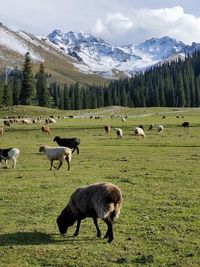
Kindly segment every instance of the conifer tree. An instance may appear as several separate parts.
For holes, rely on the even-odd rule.
[[[24,64],[22,81],[22,85],[20,97],[20,103],[23,105],[31,105],[32,103],[32,97],[34,96],[35,92],[35,85],[32,70],[31,58],[29,52],[27,52],[25,56],[25,60]]]
[[[3,106],[11,106],[13,105],[12,96],[12,95],[10,87],[6,84],[5,84],[3,88],[3,92],[2,103]]]
[[[18,75],[14,75],[13,82],[13,105],[19,105],[20,101],[20,81],[18,77],[16,76]]]
[[[39,106],[45,107],[49,107],[50,105],[50,97],[49,92],[47,87],[47,83],[45,71],[43,63],[42,65],[41,63],[39,71],[37,75],[36,89],[37,93],[38,100]]]

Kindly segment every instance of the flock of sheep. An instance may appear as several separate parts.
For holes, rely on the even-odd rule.
[[[96,183],[83,187],[77,188],[71,196],[69,202],[58,217],[57,222],[58,227],[61,234],[66,234],[68,228],[76,222],[78,222],[74,236],[78,236],[81,221],[87,217],[91,217],[92,218],[97,231],[97,237],[101,237],[101,232],[98,225],[97,219],[99,218],[103,219],[107,226],[107,231],[104,237],[108,239],[108,243],[112,242],[113,238],[113,229],[112,227],[114,219],[119,216],[122,203],[122,194],[120,188],[111,183]],[[78,155],[79,151],[80,139],[75,137],[73,138],[62,138],[57,136],[52,140],[60,146],[52,147],[45,145],[41,145],[38,151],[44,153],[50,162],[50,171],[54,168],[59,169],[62,165],[64,160],[66,160],[68,164],[68,170],[70,170],[70,166],[72,154],[76,149]],[[16,160],[20,153],[20,150],[16,148],[9,148],[7,149],[0,149],[0,164],[3,159],[8,167],[7,160],[13,160],[13,168],[16,168]],[[140,125],[134,129],[135,136],[145,138],[144,126]],[[114,128],[118,139],[123,137],[123,132],[121,128]],[[42,132],[51,134],[51,130],[47,124],[41,127]],[[110,125],[105,125],[104,130],[106,134],[110,133],[111,129]],[[162,134],[164,129],[163,125],[158,125],[157,130],[158,133]],[[190,123],[184,122],[181,127],[188,128]],[[54,166],[54,160],[59,161],[59,167]],[[154,127],[152,123],[147,130],[151,131]],[[0,134],[3,135],[3,128],[0,128]]]

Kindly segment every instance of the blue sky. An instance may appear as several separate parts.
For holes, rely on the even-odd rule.
[[[42,34],[46,35],[55,29],[59,29],[64,32],[71,31],[83,31],[92,34],[105,40],[110,43],[117,44],[123,44],[138,43],[143,41],[152,37],[161,37],[167,35],[189,44],[193,42],[200,42],[200,0],[169,0],[165,1],[155,0],[75,0],[36,0],[32,1],[22,0],[7,0],[1,3],[0,12],[1,21],[7,26],[15,30],[24,30],[34,34]]]

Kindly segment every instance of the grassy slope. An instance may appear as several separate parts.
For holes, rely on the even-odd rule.
[[[173,111],[169,109],[119,109],[108,108],[95,111],[102,115],[111,115],[114,111],[119,114],[139,115],[153,113],[154,115],[147,117],[131,117],[123,124],[120,119],[111,120],[108,116],[102,120],[78,119],[62,119],[52,126],[53,136],[41,135],[40,125],[27,126],[15,125],[6,131],[4,136],[1,140],[1,147],[16,146],[21,150],[16,169],[1,169],[0,186],[0,251],[1,257],[0,266],[143,266],[200,266],[200,207],[199,203],[200,183],[199,146],[200,130],[199,115],[200,109],[183,110],[184,118],[176,118],[175,113],[168,114],[163,120],[160,111]],[[103,240],[95,238],[95,229],[90,218],[83,221],[79,237],[72,237],[75,226],[69,229],[67,237],[60,237],[55,220],[76,187],[99,181],[109,181],[118,185],[122,190],[124,201],[120,216],[114,225],[115,240],[109,245]],[[39,145],[45,143],[50,145],[54,144],[52,140],[54,135],[69,136],[77,136],[81,138],[80,155],[73,155],[71,170],[68,173],[66,164],[58,171],[49,171],[49,163],[45,156],[38,153]],[[150,132],[146,131],[146,136],[145,140],[139,140],[132,135],[134,126],[142,124],[146,127],[152,123],[156,124],[161,123],[165,126],[163,135],[158,135],[156,131]],[[124,132],[123,140],[117,140],[113,130],[109,136],[105,136],[103,132],[103,124],[109,124],[113,127],[121,127]],[[190,120],[191,126],[189,130],[179,127],[183,120]],[[103,234],[106,229],[104,223],[99,221]],[[49,112],[45,110],[45,116]],[[30,114],[34,113],[32,108]]]

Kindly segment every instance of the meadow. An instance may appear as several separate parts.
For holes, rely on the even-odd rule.
[[[52,132],[51,136],[42,134],[40,125],[29,125],[15,124],[5,130],[5,134],[0,140],[0,148],[17,147],[22,152],[18,158],[16,169],[0,167],[0,266],[59,266],[83,266],[124,266],[186,266],[200,266],[200,109],[175,109],[165,108],[129,109],[112,107],[105,109],[71,112],[36,109],[23,110],[24,114],[36,115],[40,114],[47,115],[79,115],[75,118],[60,118],[56,124],[50,125]],[[69,228],[67,236],[60,236],[55,220],[66,205],[72,192],[78,187],[92,183],[105,181],[114,183],[121,188],[123,196],[123,203],[120,216],[114,223],[114,240],[110,245],[103,239],[97,238],[95,228],[91,218],[85,219],[82,223],[78,237],[72,237],[76,225]],[[55,145],[53,139],[56,135],[68,137],[77,137],[81,138],[80,154],[73,153],[71,168],[69,172],[65,162],[59,171],[55,170],[49,171],[50,163],[38,150],[41,144]],[[109,135],[105,135],[102,127],[106,124],[122,128],[124,135],[122,139],[117,139],[113,128]],[[146,135],[145,139],[139,139],[133,135],[133,129],[140,124],[144,125]],[[162,135],[158,134],[155,127],[152,132],[147,130],[151,123],[164,125],[164,131]],[[104,116],[102,120],[91,119],[83,115],[92,113]],[[128,119],[123,123],[120,118],[111,119],[111,114],[120,115],[127,115]],[[180,126],[183,121],[190,121],[190,129],[184,129]],[[99,225],[104,235],[106,229],[106,225],[99,218]],[[13,112],[5,110],[0,113],[1,117]],[[19,114],[23,111],[16,111],[12,114]]]

